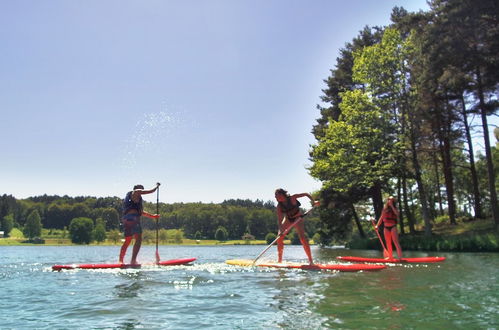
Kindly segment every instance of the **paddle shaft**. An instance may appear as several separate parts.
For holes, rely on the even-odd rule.
[[[292,223],[291,224],[288,228],[278,235],[275,240],[270,243],[254,260],[253,263],[253,266],[259,258],[266,252],[283,236],[287,235],[291,229],[295,226],[301,221],[303,221],[303,218],[310,213],[313,209],[314,208],[312,208],[304,214],[296,221]],[[281,224],[284,224],[286,220],[285,216],[284,219]]]
[[[385,254],[388,254],[388,252],[380,235],[378,229],[377,229],[375,224],[373,220],[371,218],[371,222],[379,239],[382,246],[383,250]]]
[[[159,236],[159,218],[157,218],[156,221],[156,262],[159,263],[160,259],[158,246]],[[157,201],[156,210],[156,214],[159,214],[159,186],[157,186]]]

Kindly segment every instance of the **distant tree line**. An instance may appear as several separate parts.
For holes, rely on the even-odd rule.
[[[359,211],[370,202],[375,216],[379,217],[386,195],[398,196],[401,213],[400,232],[416,233],[415,225],[422,222],[426,236],[431,236],[433,221],[436,217],[445,215],[453,225],[459,216],[493,219],[497,228],[499,224],[499,214],[497,197],[499,157],[498,146],[494,147],[489,136],[488,116],[497,116],[499,80],[499,7],[496,0],[431,0],[427,12],[410,13],[402,8],[394,7],[391,18],[393,23],[386,27],[365,28],[341,50],[335,66],[327,80],[320,108],[321,116],[312,130],[316,140],[310,152],[312,163],[310,170],[311,175],[322,182],[321,195],[323,203],[320,232],[323,242],[328,243],[335,239],[344,239],[356,224],[362,236]],[[478,137],[486,155],[475,155],[477,140],[472,140],[473,135]]]
[[[37,219],[40,224],[40,231],[29,232],[29,237],[38,237],[42,227],[48,229],[65,229],[73,233],[78,231],[77,238],[78,242],[88,243],[92,239],[87,233],[99,227],[98,232],[101,236],[103,231],[115,231],[120,229],[120,220],[122,212],[122,199],[115,197],[97,198],[93,197],[43,196],[32,197],[25,199],[17,199],[9,195],[2,195],[0,199],[0,212],[1,226],[8,234],[13,227],[17,227],[23,230],[26,226],[31,227],[31,223]],[[159,211],[161,215],[158,223],[159,229],[168,230],[177,229],[182,231],[185,237],[195,239],[215,239],[220,240],[250,238],[264,240],[269,233],[277,233],[277,220],[274,203],[270,201],[231,199],[218,204],[210,203],[177,203],[171,204],[159,203]],[[306,229],[310,239],[315,234],[318,218],[312,215],[307,217]],[[144,217],[141,224],[145,230],[156,230],[156,221]],[[145,202],[144,209],[156,213],[156,204]],[[31,217],[36,219],[30,222]]]

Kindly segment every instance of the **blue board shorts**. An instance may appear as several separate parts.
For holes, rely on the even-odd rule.
[[[142,230],[140,222],[140,215],[136,214],[127,214],[123,216],[122,220],[124,227],[124,236],[127,237],[132,236],[136,234],[142,234]]]

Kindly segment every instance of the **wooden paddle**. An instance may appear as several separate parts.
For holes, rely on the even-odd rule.
[[[294,222],[285,230],[276,237],[276,239],[269,244],[253,261],[252,265],[255,265],[256,261],[266,252],[277,242],[280,237],[287,235],[292,228],[301,221],[303,221],[303,218],[311,212],[314,208],[313,206],[312,208],[301,216],[298,220]],[[284,224],[286,220],[285,216],[281,224]]]
[[[379,239],[383,249],[383,255],[385,258],[389,257],[388,251],[387,250],[381,237],[373,219],[371,219],[371,222],[376,233]]]

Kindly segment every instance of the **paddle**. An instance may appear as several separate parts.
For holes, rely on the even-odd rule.
[[[156,218],[156,259],[156,263],[158,263],[160,262],[159,249],[158,251],[159,232],[159,218],[160,217]],[[156,210],[156,214],[159,214],[159,184],[158,182],[157,191],[157,201]]]
[[[275,240],[266,247],[253,261],[252,265],[255,265],[256,261],[266,252],[276,243],[281,236],[283,236],[287,235],[292,228],[301,221],[303,221],[303,218],[311,212],[314,208],[313,206],[312,208],[301,216],[298,220],[294,222],[285,230],[277,236]],[[281,224],[284,224],[286,220],[285,216]]]
[[[383,255],[386,259],[389,255],[388,252],[381,237],[373,219],[371,219],[371,222],[379,239],[383,249]]]

